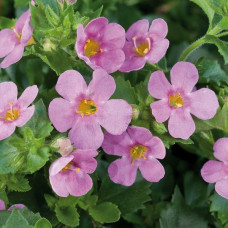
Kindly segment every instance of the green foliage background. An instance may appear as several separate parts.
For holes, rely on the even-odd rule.
[[[213,144],[218,138],[228,136],[228,65],[228,2],[224,0],[88,0],[78,0],[76,4],[69,6],[65,4],[61,10],[55,0],[36,0],[37,7],[30,6],[36,44],[27,48],[21,61],[4,70],[0,68],[0,81],[15,81],[21,93],[28,85],[38,84],[39,90],[39,95],[35,103],[37,112],[25,126],[17,130],[13,136],[0,142],[0,197],[8,206],[17,203],[22,203],[29,207],[22,210],[14,209],[12,213],[8,212],[0,212],[0,226],[5,228],[20,227],[33,227],[37,228],[54,227],[136,227],[187,228],[228,227],[228,201],[217,194],[213,189],[213,185],[209,185],[203,181],[200,175],[200,170],[203,164],[209,159],[213,159]],[[167,156],[162,162],[166,171],[165,177],[158,183],[147,183],[139,174],[134,185],[130,187],[126,187],[114,184],[109,179],[107,173],[107,165],[116,158],[108,156],[100,149],[98,159],[98,168],[92,176],[94,183],[93,189],[86,196],[61,198],[54,195],[48,181],[48,167],[59,156],[51,146],[54,138],[59,137],[58,132],[54,130],[47,116],[47,107],[51,100],[56,97],[55,85],[60,74],[68,69],[76,69],[84,75],[87,82],[91,80],[92,70],[76,56],[74,49],[77,25],[81,23],[85,25],[92,19],[101,15],[107,17],[110,21],[119,23],[127,30],[129,26],[137,20],[145,18],[150,21],[159,17],[166,20],[169,30],[168,37],[170,44],[167,54],[157,65],[146,65],[142,70],[125,74],[118,72],[112,74],[116,82],[117,88],[113,98],[125,99],[139,111],[139,116],[132,119],[132,124],[150,129],[153,134],[161,138],[167,149]],[[212,119],[207,121],[195,120],[197,129],[194,135],[188,140],[173,139],[168,133],[166,124],[158,124],[152,116],[149,105],[154,99],[147,93],[147,85],[149,77],[153,71],[161,69],[168,74],[169,70],[177,61],[187,59],[195,64],[199,71],[200,78],[196,88],[209,87],[215,91],[221,104],[216,116]],[[0,29],[10,28],[18,17],[29,7],[29,0],[3,0],[0,4]],[[198,49],[191,53],[194,48]]]

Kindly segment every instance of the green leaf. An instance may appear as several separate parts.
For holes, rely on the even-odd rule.
[[[45,6],[49,6],[58,16],[59,14],[59,12],[57,0],[36,0],[36,3],[41,3]]]
[[[11,214],[11,212],[7,211],[0,211],[0,227],[2,228],[3,226],[6,222],[10,216]]]
[[[210,29],[212,25],[212,21],[214,16],[214,11],[210,6],[208,0],[189,0],[191,1],[198,5],[200,7],[201,7],[204,12],[207,16],[209,20],[209,27]]]
[[[79,205],[83,210],[87,210],[87,209],[95,206],[98,200],[98,196],[96,195],[90,195],[86,194],[85,196],[81,197],[81,198],[78,204],[79,204]]]
[[[89,209],[89,213],[95,221],[103,223],[108,223],[117,222],[120,218],[120,212],[117,206],[117,205],[114,204],[109,202],[104,202]]]
[[[14,0],[14,7],[16,8],[28,5],[30,1],[31,0]]]
[[[221,15],[225,16],[225,13],[223,9],[223,0],[208,0],[208,3],[213,10],[217,13]],[[224,2],[224,4],[228,4],[226,3]]]
[[[152,184],[144,180],[140,180],[135,182],[132,186],[128,187],[116,184],[110,181],[108,177],[103,180],[99,193],[98,201],[99,203],[104,202],[111,202],[117,205],[123,215],[128,213],[133,212],[139,209],[144,208],[144,203],[150,200],[149,194],[151,193],[150,186]]]
[[[208,43],[216,45],[220,54],[223,56],[225,63],[226,64],[228,64],[228,42],[220,40],[220,39],[215,36],[211,35],[206,35],[205,38],[205,42]]]
[[[172,203],[168,206],[161,212],[160,223],[161,228],[183,227],[188,227],[207,228],[208,226],[207,221],[204,217],[204,216],[200,214],[200,211],[191,209],[190,207],[186,205],[178,187],[176,187],[172,198]]]
[[[200,76],[198,84],[199,83],[216,83],[219,87],[221,84],[221,82],[226,82],[224,83],[228,84],[228,76],[226,73],[221,67],[217,61],[205,60],[203,60],[200,64],[199,69],[200,67],[199,72]]]
[[[79,215],[76,209],[73,205],[65,207],[61,207],[57,205],[55,208],[55,212],[57,217],[60,222],[68,226],[78,226],[79,224]]]
[[[228,16],[224,17],[223,17],[220,22],[219,22],[217,26],[222,30],[228,30]]]
[[[39,138],[44,138],[48,137],[53,129],[52,125],[47,115],[47,110],[41,98],[39,101],[35,103],[35,110],[34,114],[30,120],[20,129],[22,129],[21,131],[28,127],[31,129],[34,135],[34,137]]]
[[[116,83],[116,89],[114,93],[111,98],[114,99],[122,99],[126,100],[129,104],[136,104],[137,98],[136,100],[136,95],[134,89],[131,85],[129,81],[125,81],[123,77],[122,76],[118,76],[114,78]]]
[[[47,7],[46,6],[45,11],[46,17],[50,25],[53,27],[57,26],[60,22],[60,19],[58,15],[56,15],[56,14],[48,4]]]
[[[34,228],[52,228],[52,226],[50,222],[46,219],[44,218],[42,218],[38,220],[35,225]]]
[[[23,216],[28,222],[30,225],[35,225],[35,224],[41,217],[39,213],[34,213],[29,209],[26,207],[25,207],[21,210],[20,211],[20,212]],[[16,210],[18,210],[17,208]]]
[[[210,211],[214,213],[217,213],[218,218],[221,220],[222,224],[224,224],[228,222],[228,200],[222,197],[215,192],[210,198],[211,203],[210,207]]]
[[[13,210],[6,223],[4,226],[1,227],[6,228],[11,228],[15,227],[20,228],[31,228],[31,227],[27,221],[22,215],[23,214],[21,214],[19,209],[13,209]]]
[[[10,28],[15,25],[16,21],[16,19],[11,19],[1,16],[0,19],[0,29]]]

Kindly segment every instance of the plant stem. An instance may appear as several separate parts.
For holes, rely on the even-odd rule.
[[[216,37],[228,36],[228,32],[223,32],[221,33],[216,35]]]
[[[197,40],[184,50],[184,51],[181,56],[180,55],[179,61],[183,61],[187,58],[189,54],[197,48],[198,48],[202,45],[204,44],[204,36],[202,37],[201,38]]]

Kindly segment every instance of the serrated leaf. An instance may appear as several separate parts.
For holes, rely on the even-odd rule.
[[[89,209],[89,213],[95,221],[103,223],[108,223],[117,222],[120,218],[120,214],[121,214],[117,206],[117,205],[114,204],[109,202],[105,202],[100,204],[99,204]]]
[[[126,100],[129,104],[136,104],[137,100],[136,99],[136,95],[134,89],[131,85],[129,81],[125,81],[123,77],[119,76],[115,77],[117,78],[114,78],[116,83],[116,89],[114,93],[111,98],[114,99],[122,99]]]
[[[21,210],[20,211],[21,215],[27,220],[30,225],[35,225],[35,224],[41,217],[39,213],[34,213],[29,209],[26,207],[25,207]],[[20,210],[18,209],[16,208],[16,210]]]
[[[60,19],[58,15],[56,15],[56,14],[48,4],[45,9],[45,13],[47,20],[52,27],[53,27],[57,26],[60,22]]]
[[[52,226],[50,222],[46,219],[44,218],[42,218],[38,220],[35,225],[34,228],[52,228]]]
[[[0,19],[0,29],[10,28],[15,25],[16,21],[16,19],[11,19],[1,16]]]
[[[223,56],[225,64],[228,64],[228,42],[220,40],[220,39],[215,36],[211,35],[206,35],[205,38],[205,42],[207,43],[216,45],[220,54]]]
[[[172,198],[172,203],[169,205],[161,212],[160,223],[161,228],[182,227],[188,227],[207,228],[208,226],[207,221],[199,212],[199,211],[191,209],[191,208],[186,205],[178,187],[176,187]]]
[[[204,12],[207,16],[209,20],[209,27],[210,29],[212,25],[212,21],[214,16],[214,11],[210,6],[208,0],[189,0],[191,1],[198,5],[200,7],[201,7]]]
[[[99,193],[98,201],[99,203],[104,202],[111,202],[117,205],[123,215],[128,213],[133,212],[144,207],[144,203],[150,200],[149,194],[151,193],[150,186],[152,184],[144,180],[136,181],[132,186],[128,187],[116,184],[110,181],[108,177],[103,180]]]
[[[57,217],[60,222],[68,226],[78,226],[79,224],[79,215],[75,207],[76,206],[72,206],[62,207],[56,206],[55,208],[55,212]]]
[[[50,6],[51,9],[58,15],[59,15],[59,12],[57,0],[36,0],[36,3],[41,3],[45,6]]]
[[[90,195],[86,194],[88,195],[83,196],[78,203],[78,204],[83,210],[87,210],[87,209],[95,206],[98,200],[98,196],[96,195]]]
[[[30,184],[29,186],[29,181],[22,175],[17,174],[15,175],[6,175],[8,176],[7,183],[6,182],[8,190],[22,192],[26,192],[30,190],[31,188]],[[0,178],[1,180],[1,175]]]
[[[11,214],[6,222],[6,224],[1,227],[4,228],[11,228],[15,227],[20,228],[31,228],[31,227],[27,221],[22,215],[18,209],[13,209],[13,210]]]

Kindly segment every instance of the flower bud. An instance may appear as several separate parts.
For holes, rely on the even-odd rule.
[[[73,150],[73,147],[70,140],[67,138],[59,138],[58,140],[57,138],[56,145],[59,148],[58,151],[62,156],[70,154]]]
[[[50,39],[45,39],[43,45],[44,51],[47,51],[56,50],[56,45],[53,43],[52,43]]]

